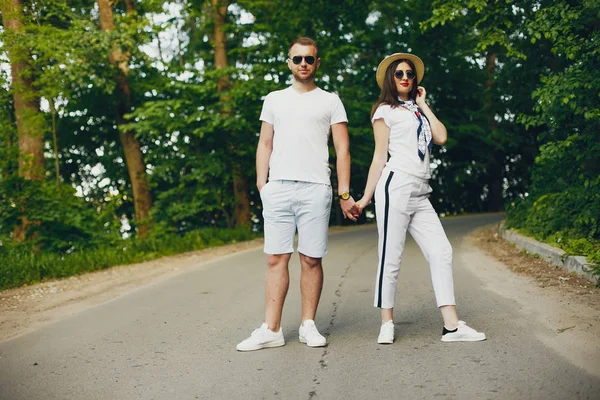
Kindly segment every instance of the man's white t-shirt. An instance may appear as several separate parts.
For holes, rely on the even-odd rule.
[[[393,108],[390,105],[384,104],[379,105],[372,118],[372,123],[379,119],[383,119],[385,123],[390,129],[388,148],[389,155],[389,159],[386,165],[390,168],[397,170],[425,179],[430,179],[430,154],[427,150],[423,161],[418,154],[418,140],[417,136],[418,122],[415,116],[411,112],[400,106]]]
[[[269,93],[264,100],[260,120],[270,124],[274,126],[273,148],[269,165],[269,180],[295,180],[315,183],[330,184],[330,177],[328,139],[331,125],[348,121],[343,104],[337,95],[318,88],[306,93],[297,92],[292,86],[287,88]]]

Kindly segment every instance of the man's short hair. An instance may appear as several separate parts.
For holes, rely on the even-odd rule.
[[[291,56],[291,51],[292,47],[296,44],[299,44],[305,46],[313,46],[316,50],[316,58],[318,58],[319,49],[317,44],[316,41],[310,38],[306,37],[300,37],[298,38],[292,42],[288,49],[288,55]]]

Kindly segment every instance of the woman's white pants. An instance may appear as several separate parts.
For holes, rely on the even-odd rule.
[[[386,167],[383,171],[375,192],[375,204],[378,233],[378,250],[379,258],[375,290],[374,306],[387,309],[394,307],[399,271],[406,238],[407,230],[421,249],[430,266],[431,278],[438,307],[455,304],[452,270],[452,249],[439,219],[429,200],[429,195],[432,190],[427,180],[396,170],[391,170]]]

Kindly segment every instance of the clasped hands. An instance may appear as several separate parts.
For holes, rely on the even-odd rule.
[[[353,221],[356,221],[362,213],[365,207],[370,204],[370,199],[362,198],[355,202],[351,195],[347,200],[340,200],[340,206],[345,219],[347,218]]]

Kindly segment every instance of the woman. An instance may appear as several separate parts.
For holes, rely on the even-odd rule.
[[[442,145],[447,141],[447,129],[436,117],[426,103],[426,89],[418,85],[424,74],[424,64],[418,56],[405,53],[397,53],[387,57],[379,64],[376,75],[377,83],[382,90],[371,116],[375,139],[375,150],[363,196],[356,204],[361,212],[370,202],[374,194],[379,238],[379,258],[374,305],[381,309],[382,323],[377,343],[393,344],[394,335],[393,310],[401,258],[408,229],[429,262],[436,300],[443,318],[444,326],[441,340],[445,342],[486,340],[485,334],[474,330],[458,319],[455,304],[452,271],[452,248],[446,236],[440,221],[428,198],[432,190],[428,183],[430,176],[430,154],[432,142]]]

